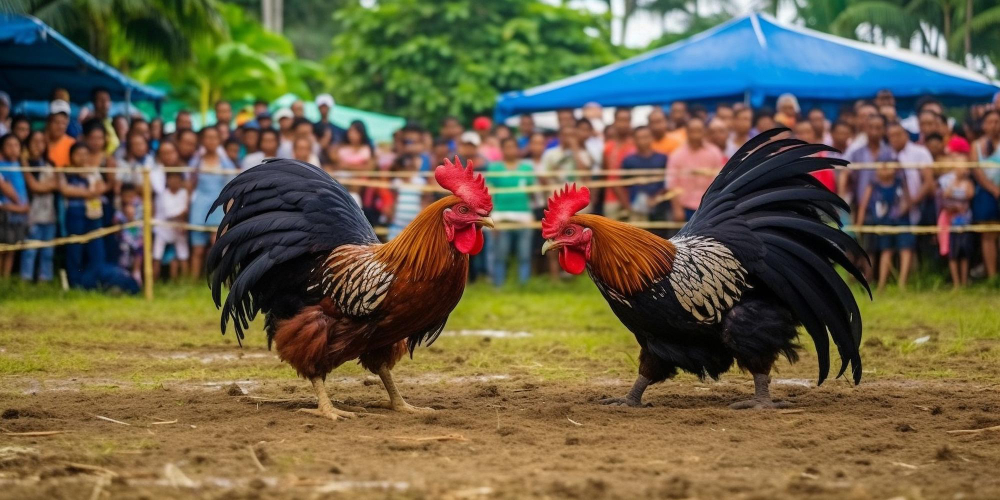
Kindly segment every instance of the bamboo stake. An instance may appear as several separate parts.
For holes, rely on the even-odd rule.
[[[143,214],[143,282],[146,301],[152,301],[154,297],[153,280],[153,269],[152,248],[153,244],[152,233],[152,213],[153,209],[152,202],[152,191],[150,173],[150,169],[142,169],[143,188],[142,192]]]

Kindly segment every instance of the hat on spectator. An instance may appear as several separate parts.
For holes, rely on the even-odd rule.
[[[283,108],[278,110],[278,111],[274,113],[273,117],[275,121],[279,121],[285,118],[294,118],[294,114],[292,112],[289,108]]]
[[[68,117],[71,113],[71,107],[69,103],[64,100],[57,99],[50,102],[49,109],[49,114],[52,115],[60,113],[65,113]]]
[[[324,94],[319,95],[315,99],[315,103],[317,107],[326,105],[331,108],[335,107],[335,101],[333,97],[329,94]]]
[[[481,139],[479,135],[475,132],[471,131],[467,131],[462,133],[460,137],[460,142],[472,144],[478,147],[481,143]]]
[[[8,107],[10,107],[11,103],[11,100],[9,96],[6,92],[0,91],[0,101]]]
[[[249,121],[239,126],[245,130],[257,130],[259,131],[261,127],[260,127],[259,123],[253,121]],[[265,113],[261,113],[258,117],[259,119],[261,115]],[[267,118],[271,117],[267,113]]]
[[[475,118],[472,124],[472,129],[479,131],[484,131],[489,130],[492,126],[492,121],[488,117],[484,116],[480,116]]]
[[[269,119],[273,118],[272,117],[271,113],[268,111],[264,111],[262,112],[257,114],[255,117],[256,120]]]

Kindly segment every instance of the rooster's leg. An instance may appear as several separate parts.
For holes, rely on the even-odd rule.
[[[353,418],[357,414],[350,412],[341,410],[334,407],[326,391],[323,379],[319,377],[311,378],[312,384],[316,392],[319,406],[315,409],[300,409],[300,411],[328,418],[332,420],[337,420],[341,418]]]
[[[646,377],[640,374],[630,390],[625,397],[619,398],[608,398],[598,401],[602,404],[607,405],[641,407],[642,405],[641,399],[645,390],[651,381]]]
[[[377,372],[382,381],[388,394],[389,400],[375,403],[371,406],[389,409],[397,411],[412,412],[424,412],[433,411],[432,408],[415,407],[406,402],[400,394],[394,382],[389,368],[383,365]]]
[[[737,402],[730,405],[730,409],[764,409],[785,408],[792,405],[786,401],[772,401],[769,390],[770,376],[765,373],[754,373],[753,376],[755,387],[755,394],[753,399]]]

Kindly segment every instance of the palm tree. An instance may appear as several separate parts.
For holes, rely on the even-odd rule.
[[[148,83],[168,83],[173,89],[173,95],[196,106],[204,118],[211,104],[221,99],[246,100],[257,98],[272,100],[291,91],[302,97],[308,97],[312,94],[308,82],[325,80],[320,64],[296,59],[293,46],[284,36],[266,30],[257,21],[247,17],[238,6],[223,4],[220,9],[227,31],[221,43],[209,37],[195,38],[190,59],[186,64],[172,64],[163,60],[147,63],[131,73],[137,80]]]
[[[190,56],[193,38],[206,35],[217,36],[223,32],[223,23],[215,0],[154,0],[144,1],[122,0],[5,0],[6,7],[11,11],[36,16],[97,57],[121,68],[131,61],[160,58],[173,62],[181,61]]]

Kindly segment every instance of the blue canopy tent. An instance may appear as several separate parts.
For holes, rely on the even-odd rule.
[[[580,107],[589,102],[596,102],[604,106],[631,106],[647,104],[663,104],[678,100],[706,103],[744,101],[755,107],[772,102],[782,93],[791,92],[804,106],[823,105],[830,107],[842,102],[873,97],[879,89],[890,89],[903,104],[922,95],[933,95],[952,105],[987,101],[1000,87],[987,77],[958,65],[938,58],[901,49],[890,49],[781,23],[766,14],[754,13],[728,22],[689,38],[621,62],[530,89],[506,93],[498,98],[494,116],[498,121],[520,113]]]
[[[162,100],[166,95],[157,89],[140,84],[122,74],[71,42],[59,33],[36,18],[29,16],[0,14],[0,90],[6,91],[14,101],[34,100],[47,102],[56,88],[66,88],[75,104],[90,101],[92,91],[97,88],[103,88],[109,91],[113,100],[129,102],[140,100]]]

